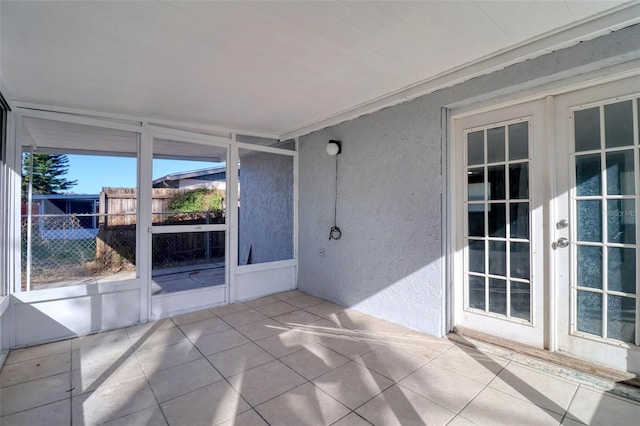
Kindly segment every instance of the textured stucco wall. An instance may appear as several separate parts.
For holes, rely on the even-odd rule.
[[[299,145],[299,289],[382,318],[435,335],[441,335],[443,312],[442,271],[444,260],[441,248],[441,196],[442,192],[441,151],[441,108],[506,95],[605,66],[640,58],[640,26],[634,26],[566,49],[551,53],[422,97],[301,137]],[[339,172],[337,222],[343,237],[337,241],[328,241],[329,230],[332,225],[335,170],[334,158],[325,153],[326,142],[331,139],[342,140],[343,152],[339,157]]]
[[[239,181],[240,185],[239,246],[241,259],[245,247],[251,246],[251,259],[253,264],[293,258],[293,158],[289,156],[240,150],[241,164]]]

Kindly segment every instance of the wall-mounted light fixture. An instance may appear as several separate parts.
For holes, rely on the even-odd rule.
[[[337,209],[338,187],[338,156],[341,152],[341,141],[334,140],[330,140],[326,146],[326,150],[327,154],[331,156],[335,156],[336,171],[335,178],[335,190],[334,213],[334,223],[331,229],[330,228],[329,240],[337,240],[341,238],[341,231],[337,224]]]
[[[341,153],[341,142],[336,140],[330,140],[327,145],[326,148],[327,155],[334,156]]]

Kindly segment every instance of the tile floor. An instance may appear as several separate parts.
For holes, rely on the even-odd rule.
[[[430,337],[322,300],[295,290],[246,302],[185,314],[161,321],[10,352],[0,375],[0,425],[265,425],[456,425],[637,425],[640,405],[577,382],[561,378],[499,356],[483,354],[469,347]]]
[[[152,295],[164,294],[174,292],[213,286],[224,285],[225,281],[225,268],[224,263],[209,263],[211,264],[158,269],[154,269],[151,285],[151,291]]]

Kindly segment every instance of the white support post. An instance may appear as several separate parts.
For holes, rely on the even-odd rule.
[[[451,276],[452,253],[450,249],[451,245],[451,230],[454,222],[451,218],[452,212],[450,208],[450,195],[449,172],[450,158],[449,154],[450,136],[451,112],[448,108],[442,107],[441,112],[441,197],[441,251],[443,255],[443,261],[441,265],[442,295],[442,316],[441,333],[444,337],[453,327],[453,292]]]
[[[152,267],[151,232],[152,220],[152,172],[153,140],[147,128],[147,124],[145,122],[140,137],[138,152],[138,180],[137,185],[138,189],[137,212],[137,243],[136,248],[137,278],[142,279],[140,290],[140,322],[147,322],[151,314],[151,304],[150,295]]]
[[[22,115],[18,112],[13,113],[13,121],[10,127],[12,130],[12,137],[7,139],[7,147],[6,158],[9,166],[9,170],[7,174],[7,204],[10,208],[7,223],[7,241],[14,241],[8,248],[8,278],[10,289],[10,293],[17,293],[21,292],[21,237],[20,233],[21,213],[20,199],[21,185],[21,151]]]
[[[10,172],[14,169],[15,148],[16,144],[15,137],[15,125],[14,112],[7,111],[4,125],[5,139],[5,144],[0,148],[3,149],[2,156],[0,163],[1,182],[0,189],[0,212],[5,213],[0,216],[0,239],[6,243],[0,249],[0,261],[3,265],[0,271],[0,281],[2,285],[0,288],[0,296],[6,295],[12,293],[15,273],[15,268],[10,266],[14,264],[13,260],[15,257],[14,246],[8,242],[16,240],[12,237],[15,233],[14,225],[16,220],[15,211],[13,200],[14,194],[13,186],[14,178],[14,173]]]
[[[296,263],[295,271],[296,270],[295,280],[296,290],[298,287],[298,270],[299,238],[298,218],[299,212],[299,153],[298,155],[299,147],[299,138],[295,137],[295,150],[296,154],[293,158],[294,164],[293,171],[294,175],[293,177],[294,181],[293,190],[293,244],[293,257]]]
[[[229,145],[227,156],[228,160],[227,165],[227,215],[226,219],[227,225],[226,239],[227,243],[227,254],[226,258],[228,262],[227,267],[228,274],[226,303],[233,303],[236,299],[236,276],[238,265],[238,225],[239,227],[238,209],[239,153],[239,149],[234,142]],[[237,136],[233,133],[230,138],[235,142]]]

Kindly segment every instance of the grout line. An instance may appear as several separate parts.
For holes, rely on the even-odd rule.
[[[451,425],[455,420],[459,418],[464,420],[466,422],[473,425],[477,425],[477,423],[472,421],[469,419],[460,414],[454,414],[454,416],[447,422],[445,426]]]
[[[69,347],[69,358],[70,362],[69,367],[69,388],[68,392],[69,396],[68,395],[69,405],[69,426],[73,426],[73,386],[72,388],[73,381],[72,373],[73,371],[73,356],[72,345],[70,342]]]
[[[496,373],[494,373],[494,377],[490,380],[481,388],[479,392],[474,395],[458,412],[454,412],[454,418],[461,414],[478,396],[486,390],[489,386],[497,377],[510,363],[509,361]],[[425,396],[423,397],[452,412],[452,410]],[[455,371],[455,373],[460,375],[468,379],[476,382],[482,384],[482,382],[470,378],[464,375],[459,372]],[[451,372],[448,368],[437,366]],[[447,352],[450,348],[449,348],[440,354]]]
[[[251,404],[243,397],[241,393],[236,390],[229,381],[213,364],[207,357],[195,344],[195,343],[190,340],[182,330],[178,327],[180,331],[185,337],[201,355],[214,369],[222,378],[221,380],[225,381],[237,394],[238,392],[238,397],[245,401],[249,407],[253,408]],[[161,405],[160,407],[161,411],[163,412],[163,416],[165,416],[164,411],[163,411]],[[236,416],[242,413],[237,413],[233,418],[238,417]],[[199,389],[209,386],[210,384],[207,385],[200,388]],[[169,424],[168,420],[166,424]],[[248,409],[244,412],[249,411]],[[236,329],[232,327],[234,330]],[[174,399],[176,398],[171,398]]]
[[[70,398],[69,397],[65,397],[65,398],[53,401],[46,402],[46,403],[29,408],[12,413],[2,416],[0,416],[0,426],[2,423],[3,419],[5,419],[8,417],[27,412],[28,411],[44,407],[58,403],[66,401]],[[70,411],[72,406],[68,406]],[[72,417],[70,417],[70,422],[72,421]]]
[[[318,387],[310,380],[300,374],[294,370],[280,359],[293,354],[301,351],[305,349],[304,345],[297,350],[291,353],[286,354],[279,357],[268,351],[256,343],[256,340],[259,340],[267,338],[272,336],[265,336],[264,338],[252,340],[246,336],[250,341],[250,342],[257,345],[266,352],[274,358],[273,360],[267,362],[277,361],[296,375],[302,378],[305,381],[296,386],[257,404],[255,406],[250,403],[243,397],[242,397],[241,393],[236,390],[241,397],[246,401],[253,411],[255,411],[261,419],[262,419],[268,424],[270,423],[262,416],[257,408],[259,406],[266,403],[287,393],[304,385],[309,384],[318,390],[322,392],[337,402],[341,405],[346,407],[350,411],[347,415],[354,411]],[[267,363],[264,363],[257,366],[250,368],[230,377],[245,373],[252,370],[262,366]],[[235,389],[227,379],[223,376],[224,379],[228,382],[231,387],[235,390]],[[242,334],[237,328],[232,326],[232,328],[238,332],[238,333]],[[336,369],[334,368],[324,373],[319,376],[318,377]],[[289,331],[294,329],[287,326],[283,324]],[[300,307],[295,310],[301,310],[308,312]],[[271,317],[267,316],[268,318],[273,320],[273,316]],[[210,360],[207,359],[212,366],[213,366]],[[240,327],[246,325],[245,323],[241,326],[237,326]],[[220,372],[216,368],[216,371]],[[296,306],[289,304],[294,307]],[[283,301],[282,299],[278,301]],[[317,377],[313,379],[314,381]],[[326,348],[330,350],[330,348]],[[344,357],[348,359],[350,358]],[[274,320],[274,321],[279,322],[275,320]],[[350,362],[351,360],[347,361]]]
[[[578,384],[573,394],[562,418],[560,424],[562,424],[565,420],[569,414],[569,411],[573,402],[576,397],[578,392],[582,385]],[[569,420],[573,420],[575,419],[571,419]]]
[[[426,399],[432,403],[454,414],[454,417],[460,414],[466,407],[468,405],[481,393],[485,390],[486,386],[479,391],[477,395],[476,395],[462,408],[457,413],[451,409],[436,401],[411,389],[397,382],[397,386],[402,387],[402,388],[419,396],[424,399]]]
[[[340,421],[344,419],[348,416],[352,414],[353,414],[358,417],[363,421],[370,425],[374,425],[373,424],[353,410],[352,410],[344,416],[338,419],[332,423],[331,424],[330,426],[333,425],[337,424]]]
[[[264,418],[260,412],[253,407],[252,407],[246,412],[251,411],[255,412],[263,421],[264,421],[266,425],[271,426],[271,424]]]
[[[138,355],[138,350],[137,352],[138,347],[136,347],[134,351],[134,355],[144,376],[148,386],[151,391],[153,396],[156,401],[156,406],[160,411],[167,425],[169,425],[169,422],[163,410],[162,411],[161,403],[158,398],[150,382],[149,377],[151,373],[147,374],[143,367]],[[171,318],[170,319],[171,321],[178,330],[184,335],[184,334]],[[131,342],[132,339],[129,340],[132,345],[132,347],[135,346],[135,343]],[[143,410],[141,410],[134,412],[137,413]],[[150,408],[150,407],[142,409],[144,410]],[[168,345],[165,347],[172,346],[173,345]],[[185,364],[187,362],[180,364],[179,365]],[[179,344],[179,342],[174,344]],[[122,418],[127,416],[123,416]]]
[[[221,379],[192,390],[184,394],[178,395],[165,401],[161,403],[158,399],[149,380],[147,373],[143,369],[142,371],[154,397],[162,415],[167,424],[170,424],[165,414],[161,404],[166,403],[175,399],[183,396],[189,393],[194,392],[207,387],[213,384],[221,381],[225,381],[238,395],[242,400],[246,402],[249,407],[253,408],[251,404],[236,390],[222,373],[211,362],[207,357],[184,332],[178,325],[174,324],[176,327],[193,347],[211,366],[216,372],[220,375]],[[137,351],[136,354],[136,359],[140,365],[142,370],[142,364],[140,364],[140,361],[137,356]],[[181,363],[175,366],[182,365],[196,360],[194,360]],[[250,410],[248,410],[241,412],[243,413]],[[238,413],[235,417],[242,413]],[[172,322],[174,320],[170,318]],[[171,344],[166,346],[172,346]],[[163,369],[159,371],[164,371]]]
[[[321,392],[341,405],[348,409],[350,411],[344,416],[340,418],[342,418],[352,413],[357,414],[354,409],[352,409],[322,389],[317,386],[310,380],[306,378],[278,359],[276,359],[296,374],[302,377],[306,381],[290,389],[268,399],[252,407],[268,425],[270,423],[262,417],[257,409],[257,407],[264,404],[285,394],[301,387],[309,383],[316,390]],[[326,373],[328,373],[336,369],[333,369]]]
[[[298,373],[290,367],[283,362],[277,357],[262,348],[266,352],[270,355],[274,357],[274,359],[266,362],[257,366],[244,370],[230,377],[233,377],[247,372],[262,366],[270,362],[276,361],[283,365],[286,368],[290,370],[295,374],[303,378],[305,382],[295,386],[294,387],[283,392],[270,398],[255,405],[252,404],[247,400],[242,395],[227,379],[227,378],[223,376],[223,379],[227,381],[227,382],[251,408],[251,409],[257,413],[259,417],[265,421],[268,425],[270,424],[259,412],[256,407],[263,404],[305,384],[311,382],[303,376]],[[215,368],[215,367],[207,357],[207,361]],[[251,339],[250,342],[256,344]],[[240,332],[234,328],[236,331]],[[216,369],[221,375],[221,373]],[[299,349],[302,350],[303,348]]]
[[[185,393],[174,397],[162,403],[166,403],[189,393],[200,390],[219,382],[223,380],[239,395],[240,400],[245,401],[250,408],[245,411],[239,412],[232,417],[231,420],[241,414],[253,411],[264,421],[269,424],[256,408],[271,401],[272,400],[301,387],[308,383],[318,390],[349,410],[346,414],[334,422],[338,422],[348,416],[354,414],[368,423],[371,423],[354,411],[365,405],[385,392],[395,386],[401,387],[426,399],[448,411],[453,413],[453,417],[449,420],[447,424],[451,423],[458,417],[465,418],[461,413],[497,380],[498,376],[509,367],[511,363],[516,363],[513,365],[523,365],[544,374],[545,372],[529,365],[519,362],[519,360],[494,354],[489,354],[482,350],[473,350],[480,355],[490,357],[495,355],[506,361],[506,364],[500,368],[486,384],[471,378],[464,374],[450,367],[436,365],[437,367],[452,372],[484,385],[457,413],[441,404],[402,385],[399,382],[419,370],[423,368],[442,356],[446,359],[449,351],[452,351],[454,346],[459,347],[460,345],[456,343],[432,357],[428,358],[427,362],[417,367],[407,374],[397,380],[391,378],[370,368],[366,364],[362,364],[354,360],[375,351],[371,346],[369,340],[394,348],[393,343],[388,340],[383,341],[365,336],[360,336],[360,332],[366,333],[368,331],[349,328],[343,330],[341,325],[337,322],[335,325],[338,334],[328,333],[332,335],[313,344],[320,345],[328,350],[345,358],[347,362],[339,365],[313,378],[308,379],[304,376],[282,361],[282,359],[289,356],[300,352],[308,348],[307,343],[297,344],[300,347],[293,352],[280,356],[276,356],[260,346],[255,342],[271,337],[276,336],[278,334],[253,339],[242,333],[238,328],[244,327],[250,325],[259,326],[255,324],[262,320],[258,320],[236,326],[231,325],[220,316],[214,313],[209,309],[205,309],[229,326],[229,330],[234,330],[249,341],[240,345],[223,350],[206,356],[185,333],[181,327],[186,326],[211,319],[207,318],[178,326],[172,318],[168,318],[186,339],[197,353],[209,363],[220,376],[221,379]],[[356,407],[352,409],[336,398],[314,384],[313,381],[326,374],[328,374],[349,363],[353,362],[358,365],[391,381],[391,385],[379,391]],[[265,400],[253,406],[231,383],[229,378],[246,373],[274,360],[279,362],[296,375],[302,377],[303,382],[287,390]],[[249,343],[257,345],[263,350],[273,357],[273,359],[259,365],[246,369],[226,378],[208,357],[238,348]],[[369,350],[353,357],[346,356],[331,348],[324,345],[325,342],[332,338],[338,338],[342,336],[341,331],[354,332],[354,337],[364,343],[369,345]],[[168,420],[162,408],[161,404],[149,380],[151,374],[144,371],[137,352],[138,346],[133,339],[129,337],[125,328],[125,335],[130,347],[133,352],[146,380],[147,384],[151,390],[156,403],[156,407],[159,407],[164,419],[168,424]],[[304,329],[297,328],[297,326],[307,326],[314,323],[289,326],[285,323],[281,323],[273,318],[276,316],[284,315],[290,312],[271,316],[267,315],[261,312],[258,308],[272,304],[270,303],[254,308],[247,305],[247,310],[238,311],[238,313],[245,312],[249,312],[249,309],[261,313],[270,320],[280,323],[282,327],[288,330],[298,330],[304,334]],[[63,401],[68,401],[69,405],[70,425],[73,425],[73,393],[70,391],[68,396],[61,400],[48,402],[44,404],[14,413],[9,415],[16,414]],[[568,405],[564,411],[561,422],[567,419],[575,420],[569,414],[570,408],[583,384],[569,379],[564,379],[577,385]],[[69,388],[73,383],[73,356],[74,352],[85,348],[74,349],[72,344],[68,350],[69,356],[69,367],[68,372]],[[300,308],[288,303],[298,311],[304,312],[317,317],[321,320],[328,320],[332,322],[329,318],[334,315],[321,316],[307,310],[307,309],[317,305],[311,305],[304,308]],[[34,379],[4,387],[6,389],[17,385],[51,377],[64,373],[51,374],[51,375]],[[61,356],[64,352],[60,352],[22,361],[19,362],[32,362],[40,358],[45,358],[57,356]],[[160,343],[154,350],[160,349],[182,343],[180,341],[168,345]],[[153,407],[147,407],[132,413],[113,419],[114,421]],[[528,402],[551,413],[560,414],[540,406],[527,399],[524,399]],[[412,356],[417,356],[401,348],[397,348],[400,353]],[[108,342],[90,346],[92,348],[98,348],[103,345],[109,345],[115,342]],[[389,340],[395,340],[410,332],[410,330],[400,335]],[[195,360],[189,360],[168,368],[170,368],[185,364]],[[287,303],[286,300],[279,299],[271,303],[283,302]],[[227,330],[220,330],[213,333],[205,334],[206,336]],[[498,390],[500,389],[491,388],[507,395],[511,394]],[[625,402],[631,402],[624,398],[618,398]],[[611,395],[607,392],[606,394],[615,398],[615,395]],[[584,387],[589,388],[588,384]],[[229,316],[236,312],[228,314]]]
[[[472,402],[474,402],[477,397],[481,394],[488,388],[489,388],[489,383],[485,384],[483,388],[481,388],[479,392],[470,399],[459,411],[455,413],[456,416],[461,414]]]
[[[15,386],[33,382],[39,380],[45,379],[60,375],[65,373],[65,371],[58,371],[60,372],[55,372],[39,377],[31,378],[20,382],[9,384],[5,386],[0,387],[0,389],[9,389]],[[71,367],[71,361],[69,361],[69,372],[73,371]]]
[[[13,353],[23,351],[28,351],[33,348],[37,348],[41,346],[63,342],[71,340],[72,339],[68,339],[55,342],[47,343],[30,347],[22,348],[11,350],[7,353],[4,364],[0,365],[4,370],[4,367],[24,362],[31,361],[38,359],[56,355],[60,355],[66,352],[72,352],[71,343],[69,343],[69,348],[44,355],[35,356],[31,358],[22,359],[17,361],[13,360],[9,360],[9,353]]]

